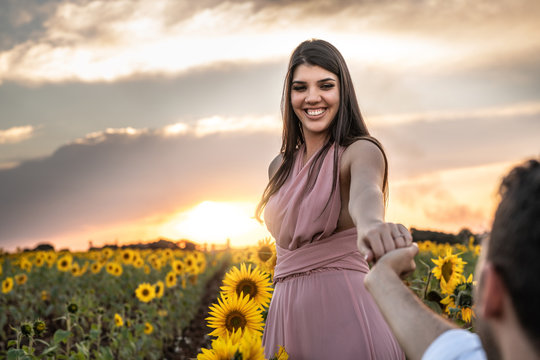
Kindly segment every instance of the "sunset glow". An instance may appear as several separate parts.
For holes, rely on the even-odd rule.
[[[162,226],[161,232],[164,236],[177,239],[184,238],[201,243],[215,243],[224,244],[229,238],[233,245],[237,246],[255,244],[260,237],[266,235],[264,229],[253,217],[253,212],[256,205],[252,203],[232,202],[223,202],[205,201],[186,211],[176,214]]]

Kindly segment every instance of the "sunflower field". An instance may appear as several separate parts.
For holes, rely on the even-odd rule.
[[[79,252],[31,252],[0,255],[0,279],[2,287],[0,298],[0,359],[169,359],[196,358],[200,360],[223,359],[265,359],[263,354],[262,333],[273,290],[273,271],[276,260],[275,244],[268,239],[262,239],[257,246],[217,252],[173,250],[142,250],[105,248],[99,251]],[[428,241],[418,242],[419,252],[416,258],[417,270],[404,281],[429,307],[464,328],[473,329],[472,274],[480,249],[472,236],[468,244],[439,244]],[[208,307],[206,317],[200,320],[208,345],[198,350],[198,355],[186,356],[166,352],[164,348],[179,347],[178,339],[182,338],[184,329],[197,320],[196,316],[206,285],[217,276],[222,279],[213,304]],[[288,358],[287,349],[281,348],[271,359],[283,360]]]
[[[230,262],[225,253],[216,254],[202,251],[160,250],[141,250],[105,248],[99,251],[79,252],[29,252],[14,254],[2,254],[0,262],[0,279],[2,286],[0,301],[0,359],[164,359],[164,347],[172,347],[197,312],[206,282],[220,269],[225,268]]]

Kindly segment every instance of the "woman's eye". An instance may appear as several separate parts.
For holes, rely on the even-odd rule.
[[[306,87],[304,86],[294,86],[291,88],[295,91],[302,91],[306,89]]]
[[[330,89],[334,87],[334,84],[330,83],[325,84],[321,85],[322,90],[323,89],[327,89],[326,90]]]

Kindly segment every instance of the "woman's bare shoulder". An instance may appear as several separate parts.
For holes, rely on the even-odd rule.
[[[384,163],[385,161],[383,151],[377,143],[369,138],[359,138],[345,149],[342,156],[342,164],[348,167],[354,162],[369,163]]]
[[[270,179],[272,178],[279,168],[283,160],[283,158],[282,154],[278,154],[271,162],[269,166],[268,172],[269,178]]]

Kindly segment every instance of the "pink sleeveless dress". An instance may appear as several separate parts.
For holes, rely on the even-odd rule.
[[[291,360],[341,359],[360,359],[383,360],[406,359],[403,353],[372,298],[364,287],[363,280],[369,268],[357,248],[357,236],[356,227],[335,233],[341,206],[339,179],[329,204],[321,215],[332,188],[333,157],[334,149],[333,145],[326,155],[313,189],[307,194],[303,193],[313,156],[303,167],[301,163],[302,146],[297,152],[290,176],[278,192],[271,197],[266,207],[264,216],[268,229],[276,240],[277,260],[274,279],[275,288],[269,309],[263,336],[266,358],[272,357],[280,345],[284,346]],[[339,159],[346,148],[340,147]]]

